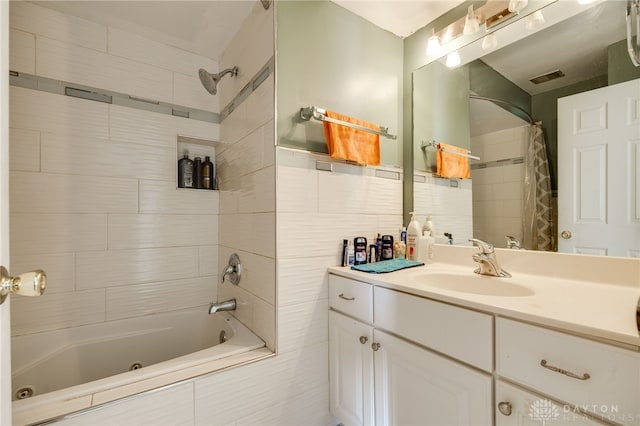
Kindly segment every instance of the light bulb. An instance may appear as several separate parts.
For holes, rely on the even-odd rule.
[[[447,67],[452,68],[456,67],[461,64],[461,59],[459,54],[456,50],[447,56],[445,64]]]
[[[498,41],[496,35],[493,33],[488,33],[483,39],[481,47],[482,47],[482,50],[486,51],[494,49],[498,46]]]
[[[426,50],[426,54],[429,56],[436,56],[440,54],[442,50],[442,49],[439,38],[436,34],[435,36],[435,30],[432,30],[432,35],[428,40],[428,42]]]
[[[509,0],[508,10],[513,13],[518,13],[528,5],[528,0]]]
[[[465,18],[465,22],[463,30],[463,35],[471,35],[479,31],[479,23],[477,18],[474,12],[473,5],[468,6],[468,12]]]
[[[544,25],[545,21],[544,15],[543,15],[542,11],[539,10],[526,17],[525,22],[525,29],[530,30],[538,28]]]

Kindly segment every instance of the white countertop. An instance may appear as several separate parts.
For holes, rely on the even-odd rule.
[[[348,267],[330,267],[328,272],[338,275],[379,286],[465,307],[592,337],[635,346],[640,349],[640,338],[636,317],[636,313],[640,296],[640,259],[631,259],[508,250],[496,250],[499,265],[512,274],[512,278],[504,278],[480,276],[473,273],[476,265],[471,259],[471,254],[478,251],[470,247],[455,247],[437,246],[434,263],[385,274],[372,274],[352,270]],[[482,285],[515,286],[528,291],[525,296],[499,296],[451,290],[437,285],[443,274],[483,279]]]

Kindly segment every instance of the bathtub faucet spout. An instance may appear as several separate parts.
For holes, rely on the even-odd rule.
[[[216,312],[223,311],[234,311],[236,308],[236,300],[235,298],[222,302],[216,303],[212,303],[209,308],[209,314],[215,314]]]

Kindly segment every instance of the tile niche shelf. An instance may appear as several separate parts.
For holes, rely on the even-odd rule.
[[[217,177],[216,148],[222,142],[181,135],[177,135],[175,170],[175,180],[176,190],[185,191],[211,192],[211,190],[190,188],[182,188],[178,187],[178,162],[184,155],[185,151],[188,152],[189,157],[192,161],[196,157],[200,157],[204,163],[205,156],[209,156],[211,161],[214,165],[215,169],[214,177]]]

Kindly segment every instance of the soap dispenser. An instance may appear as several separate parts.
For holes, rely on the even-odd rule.
[[[418,260],[418,246],[419,238],[422,233],[422,227],[416,217],[415,213],[411,211],[411,220],[407,229],[407,259],[415,261]]]

